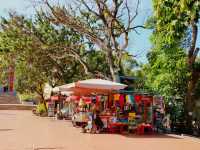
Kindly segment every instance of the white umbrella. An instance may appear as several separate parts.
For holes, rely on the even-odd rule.
[[[54,92],[59,92],[59,88],[57,87],[55,87],[51,90]]]
[[[71,91],[61,91],[61,95],[69,96],[73,94],[73,92]]]
[[[127,85],[115,82],[109,81],[110,80],[94,79],[87,79],[89,80],[84,80],[73,83],[68,84],[56,87],[56,88],[60,90],[59,91],[63,92],[61,91],[77,91],[75,90],[83,91],[84,89],[97,90],[107,90],[105,91],[119,90],[123,89],[128,86]]]
[[[56,87],[60,90],[58,91],[66,91],[70,90],[70,89],[75,87],[75,83],[69,83],[71,84],[67,84],[60,86]]]
[[[110,80],[94,79],[87,79],[89,80],[78,81],[75,85],[75,87],[82,88],[96,89],[109,90],[116,90],[125,89],[123,88],[127,87],[127,85],[115,82],[109,81]]]

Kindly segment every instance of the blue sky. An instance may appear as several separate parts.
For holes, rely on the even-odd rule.
[[[133,54],[133,55],[137,55],[136,59],[140,62],[146,62],[146,54],[150,48],[151,46],[150,41],[149,43],[149,38],[151,34],[151,31],[142,29],[139,30],[140,35],[138,35],[135,33],[131,33],[130,36],[129,46],[128,48],[129,52]],[[21,13],[29,16],[34,14],[34,8],[31,2],[31,1],[35,1],[33,0],[0,0],[0,16],[6,16],[10,10],[13,11],[15,11],[21,14]],[[137,18],[135,22],[135,25],[142,25],[145,21],[147,18],[147,17],[151,15],[152,9],[151,0],[141,0],[141,4],[139,9],[139,13]]]

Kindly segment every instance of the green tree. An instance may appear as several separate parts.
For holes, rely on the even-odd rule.
[[[1,56],[5,59],[1,61],[6,62],[7,68],[10,64],[15,65],[16,70],[17,86],[17,90],[21,92],[31,92],[35,91],[42,96],[43,87],[45,82],[50,82],[53,86],[66,82],[67,80],[71,80],[75,73],[80,77],[84,72],[82,65],[77,61],[76,57],[70,55],[67,49],[62,47],[57,48],[56,45],[70,45],[70,43],[77,44],[81,42],[81,37],[74,32],[62,27],[57,28],[52,25],[44,18],[42,18],[42,14],[38,13],[35,20],[28,19],[23,16],[16,15],[11,14],[9,19],[2,18],[1,22],[0,43]],[[83,53],[84,49],[79,49],[75,52],[79,53]]]
[[[91,77],[99,76],[103,79],[108,74],[109,70],[106,64],[105,58],[105,54],[98,50],[96,50],[92,43],[84,40],[83,37],[76,32],[61,25],[52,24],[45,16],[42,12],[38,11],[34,19],[34,20],[26,18],[22,16],[14,14],[10,14],[10,18],[6,19],[2,18],[1,22],[0,43],[0,47],[2,60],[5,65],[1,64],[2,68],[5,68],[11,64],[15,65],[17,82],[16,85],[18,91],[23,92],[31,92],[35,91],[39,94],[43,89],[44,83],[49,82],[54,88],[54,86],[79,80]],[[39,88],[40,92],[37,92]]]
[[[46,14],[50,21],[56,24],[63,25],[78,32],[102,51],[104,53],[107,64],[109,68],[109,73],[107,77],[113,80],[117,79],[116,78],[116,74],[123,71],[123,63],[122,61],[124,53],[127,53],[126,48],[127,50],[128,43],[129,33],[136,30],[138,28],[144,28],[143,26],[134,24],[135,19],[138,14],[138,9],[140,1],[136,1],[135,8],[136,9],[130,8],[130,1],[126,0],[118,0],[106,1],[108,0],[103,1],[93,0],[92,1],[86,0],[81,0],[77,2],[75,6],[71,6],[71,10],[64,6],[60,6],[56,5],[52,7],[48,1],[48,0],[44,1],[50,10]],[[75,9],[77,7],[80,9]]]
[[[186,59],[186,55],[183,50],[183,49],[177,47],[173,47],[171,51],[171,53],[166,53],[166,49],[164,48],[159,47],[161,43],[152,43],[155,45],[149,53],[148,56],[149,63],[144,69],[146,76],[146,83],[147,87],[148,87],[155,92],[165,96],[166,100],[170,98],[172,96],[176,97],[180,97],[184,100],[186,90],[186,86],[187,74]],[[152,38],[156,39],[160,36],[154,35],[153,34]]]
[[[167,49],[165,49],[166,53],[171,53],[173,49],[174,46],[178,45],[181,39],[183,40],[187,35],[187,31],[190,30],[191,35],[191,39],[189,42],[188,46],[189,46],[186,59],[185,58],[185,62],[187,66],[187,70],[189,73],[189,75],[186,81],[187,86],[187,90],[185,100],[185,108],[186,116],[188,127],[191,127],[191,123],[192,117],[189,112],[193,111],[195,101],[193,97],[194,92],[200,77],[200,71],[198,63],[196,63],[196,59],[199,52],[199,48],[196,45],[198,33],[198,28],[200,9],[200,1],[196,0],[153,0],[154,11],[154,15],[156,20],[156,29],[155,29],[157,33],[162,33],[163,44],[167,46]]]

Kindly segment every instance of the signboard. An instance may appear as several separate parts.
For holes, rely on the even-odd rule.
[[[49,117],[53,117],[54,115],[54,110],[55,106],[54,103],[48,103],[48,115]]]

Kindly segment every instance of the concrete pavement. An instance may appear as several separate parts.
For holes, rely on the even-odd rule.
[[[63,120],[62,121],[51,118],[44,118],[33,115],[31,111],[4,110],[0,110],[0,150],[190,150],[200,150],[200,140],[195,138],[188,137],[174,136],[168,135],[164,136],[162,135],[136,136],[132,135],[132,136],[112,134],[86,134],[80,133],[80,129],[72,127],[71,122]]]

